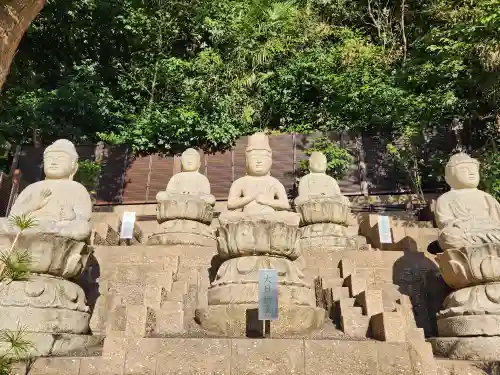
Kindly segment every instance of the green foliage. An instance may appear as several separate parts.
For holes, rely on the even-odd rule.
[[[78,160],[78,170],[75,176],[75,180],[81,183],[93,194],[101,175],[102,169],[102,165],[99,161],[87,160]]]
[[[416,192],[442,174],[443,162],[456,145],[450,128],[456,126],[463,147],[472,153],[482,149],[489,138],[489,130],[498,117],[500,82],[500,7],[497,0],[477,0],[470,2],[451,0],[354,0],[213,0],[85,0],[81,1],[47,0],[46,6],[22,42],[0,101],[0,136],[11,143],[32,142],[35,124],[45,143],[61,136],[79,142],[129,143],[137,152],[175,152],[190,146],[223,151],[242,135],[264,129],[284,132],[345,131],[368,134],[398,147],[391,149],[394,162],[407,172]]]
[[[500,152],[497,147],[493,142],[492,148],[487,150],[483,155],[481,162],[482,169],[481,172],[482,179],[482,183],[486,191],[493,195],[496,199],[500,201]]]
[[[335,178],[341,178],[348,171],[353,159],[352,155],[345,149],[338,146],[337,143],[326,136],[323,136],[318,138],[314,139],[311,146],[304,150],[304,153],[309,156],[315,151],[323,152],[327,159],[327,174]],[[301,160],[299,163],[299,168],[302,174],[306,174],[308,170],[308,160]]]
[[[25,328],[19,326],[16,331],[6,330],[0,331],[0,342],[7,344],[7,350],[0,357],[0,375],[12,375],[12,366],[15,362],[27,357],[30,349],[34,348],[33,344],[25,338],[26,336],[26,332]]]
[[[4,267],[0,275],[0,281],[8,280],[9,281],[22,281],[27,280],[30,274],[32,259],[31,252],[24,250],[13,249],[10,253],[4,252],[0,253],[0,261]]]
[[[10,225],[16,227],[21,231],[23,231],[27,229],[33,228],[37,226],[37,222],[36,219],[29,214],[22,214],[20,215],[10,215],[8,219]]]

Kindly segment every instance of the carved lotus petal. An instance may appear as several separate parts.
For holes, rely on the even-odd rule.
[[[295,226],[289,225],[284,223],[262,220],[242,220],[238,222],[231,222],[221,225],[218,230],[218,235],[219,253],[222,258],[255,255],[271,255],[289,258],[293,260],[300,256],[300,249],[296,247],[297,241],[299,237],[299,229]]]
[[[485,287],[485,293],[488,300],[494,303],[500,303],[500,289],[498,284],[486,284]]]
[[[33,232],[29,233],[24,233],[18,238],[17,247],[28,251],[31,255],[30,270],[32,273],[43,274],[48,274],[69,279],[78,276],[83,270],[92,251],[92,249],[83,242],[70,239],[50,234]],[[8,239],[13,241],[13,236],[5,234]]]
[[[490,279],[495,279],[499,276],[500,272],[500,258],[493,256],[489,256],[480,262],[480,271],[483,278]]]
[[[175,195],[168,199],[164,200],[158,202],[157,211],[157,219],[160,224],[166,221],[180,219],[197,221],[208,225],[211,224],[213,217],[213,206],[201,199],[194,196]]]
[[[237,269],[239,273],[245,275],[250,273],[255,270],[257,258],[253,257],[242,257],[238,259],[237,264]]]
[[[38,297],[42,295],[45,290],[45,283],[41,282],[40,283],[34,282],[28,282],[25,284],[24,291],[25,289],[25,294],[30,297]]]
[[[301,215],[302,225],[308,225],[318,223],[334,223],[347,225],[348,219],[351,211],[349,205],[338,197],[326,197],[324,198],[315,198],[301,204],[296,207],[297,212]]]
[[[78,297],[78,293],[76,288],[67,288],[61,287],[60,290],[61,297],[62,296],[66,298],[70,301],[73,302],[77,301]]]
[[[485,244],[477,246],[466,247],[459,249],[450,249],[439,255],[437,258],[443,278],[450,287],[457,289],[479,284],[500,281],[500,244]]]

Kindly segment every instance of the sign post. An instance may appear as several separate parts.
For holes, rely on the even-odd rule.
[[[120,236],[121,239],[131,240],[133,238],[136,218],[136,213],[134,212],[124,212],[123,215],[121,223]]]
[[[378,229],[381,246],[382,248],[382,244],[391,244],[392,242],[391,228],[390,224],[390,220],[388,216],[379,215],[378,218]]]
[[[278,319],[278,278],[277,271],[273,269],[259,269],[259,293],[258,316],[259,320],[263,321],[263,332],[265,337],[270,337],[270,322],[269,324],[269,328],[266,333],[266,325],[267,321],[276,320]]]

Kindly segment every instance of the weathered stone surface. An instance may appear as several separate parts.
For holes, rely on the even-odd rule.
[[[500,335],[500,315],[495,314],[491,315],[484,314],[482,315],[462,315],[446,317],[438,317],[437,324],[439,336],[444,337],[465,336],[495,336]]]
[[[296,207],[297,212],[301,215],[301,220],[303,225],[307,225],[319,223],[330,223],[341,224],[339,225],[350,223],[350,204],[347,198],[341,195],[340,196],[330,197],[311,198],[305,202],[298,205]]]
[[[194,245],[211,247],[216,245],[214,233],[210,226],[213,219],[213,207],[215,203],[215,197],[210,194],[210,185],[207,177],[199,173],[200,164],[200,154],[195,149],[188,149],[182,154],[181,161],[183,172],[174,175],[170,180],[165,191],[158,192],[156,199],[158,203],[157,210],[157,221],[162,225],[148,239],[148,245]]]
[[[0,290],[0,329],[17,330],[19,325],[24,326],[27,331],[34,332],[81,333],[86,333],[89,329],[88,325],[91,313],[85,303],[85,295],[81,287],[67,280],[39,275],[31,275],[27,281],[11,281],[10,283],[2,282]]]
[[[213,206],[200,198],[188,195],[176,194],[170,194],[168,199],[164,200],[158,202],[157,218],[159,223],[162,223],[168,220],[190,220],[202,223],[207,225],[211,224],[213,217]]]
[[[28,353],[31,357],[46,356],[63,356],[82,355],[80,354],[88,355],[94,352],[100,352],[102,345],[103,337],[99,336],[70,334],[66,333],[50,333],[24,332],[23,339],[31,343]],[[0,355],[3,355],[10,347],[10,343],[0,342]]]
[[[44,154],[44,170],[46,179],[29,185],[22,191],[12,207],[11,216],[20,216],[28,213],[36,222],[36,227],[25,230],[25,234],[50,234],[79,241],[86,241],[89,237],[91,232],[90,223],[92,208],[92,203],[89,193],[83,185],[72,180],[78,168],[78,155],[74,146],[70,141],[61,138],[45,149]],[[0,220],[0,231],[5,235],[17,234],[18,230],[6,217]]]
[[[256,133],[248,138],[248,144],[245,152],[246,156],[246,165],[247,175],[236,180],[231,186],[228,198],[227,208],[230,211],[222,212],[219,218],[221,225],[247,219],[254,220],[263,220],[271,222],[281,222],[293,226],[298,226],[300,219],[299,215],[291,212],[283,211],[290,209],[287,193],[283,185],[275,178],[269,175],[272,163],[272,153],[267,135],[263,133]]]
[[[349,206],[349,200],[342,196],[339,185],[333,177],[326,175],[327,165],[327,158],[323,153],[316,151],[311,154],[309,161],[309,174],[301,178],[298,189],[298,196],[295,200],[295,204],[299,206],[310,200],[326,198],[338,197],[343,204],[339,206],[337,205],[325,208],[323,212],[315,213],[314,207],[315,203],[311,205],[306,205],[304,209],[306,213],[305,217],[311,219],[325,217],[325,214],[330,220],[332,216],[327,214],[339,213],[342,215],[333,215],[338,219],[342,219],[343,206]],[[325,222],[326,221],[305,220],[305,223]]]
[[[342,375],[348,374],[367,375],[373,375],[376,371],[378,364],[377,344],[374,342],[351,341],[305,340],[305,353],[306,359],[305,374],[319,374]]]
[[[235,257],[258,255],[271,255],[285,257],[292,259],[297,259],[300,255],[300,249],[296,245],[299,235],[298,227],[279,222],[259,220],[241,220],[241,221],[224,225],[219,228],[217,237],[219,254],[224,259]]]
[[[213,248],[217,246],[217,242],[214,234],[214,230],[209,226],[200,222],[191,220],[176,220],[164,221],[157,229],[154,234],[149,237],[147,241],[148,245],[193,245]]]
[[[434,354],[441,357],[447,357],[453,359],[470,360],[497,361],[500,357],[500,336],[496,336],[492,337],[440,337],[428,339],[432,346]]]
[[[19,249],[25,249],[29,251],[31,257],[30,262],[30,271],[34,273],[48,274],[67,278],[71,278],[79,275],[85,267],[88,259],[93,250],[83,242],[50,234],[32,233],[24,233],[19,236],[16,247]],[[3,235],[3,248],[9,248],[16,235]]]
[[[443,278],[450,287],[457,289],[479,284],[496,282],[500,282],[500,243],[491,243],[489,244],[483,244],[476,246],[463,247],[458,249],[448,249],[443,253],[438,255],[436,259],[439,265]]]
[[[351,213],[349,199],[342,195],[337,181],[326,174],[327,162],[326,156],[319,152],[313,152],[309,160],[310,173],[301,179],[299,185],[299,195],[295,200],[296,210],[301,216],[301,234],[300,247],[307,248],[318,246],[322,248],[348,248],[352,250],[357,250],[357,244],[354,238],[358,231],[353,232],[346,227],[358,223]]]
[[[274,339],[262,340],[240,339],[233,339],[231,350],[231,375],[252,375],[256,374],[271,375],[305,375],[305,367],[304,344],[299,340],[282,340]]]
[[[156,375],[190,374],[195,375],[231,375],[231,369],[230,363],[231,353],[231,344],[229,339],[176,339],[172,340],[161,341],[161,350],[157,358],[157,366]]]
[[[500,243],[500,203],[489,194],[477,189],[480,181],[479,168],[479,162],[465,154],[460,153],[452,156],[446,166],[445,180],[452,189],[439,197],[436,203],[435,213],[437,225],[440,230],[439,242],[443,250],[460,248],[490,243]]]
[[[210,194],[210,184],[206,176],[198,172],[201,166],[200,153],[194,149],[190,148],[183,152],[181,158],[182,172],[176,174],[170,179],[165,191],[159,192],[156,197],[158,202],[169,202],[162,206],[160,204],[158,208],[158,220],[168,220],[173,214],[173,218],[195,220],[195,216],[201,217],[204,223],[207,219],[207,215],[212,215],[212,208],[215,203],[215,197]],[[183,196],[185,201],[177,205],[171,201],[182,200]],[[207,206],[192,202],[201,201],[206,202]]]
[[[257,320],[258,304],[222,304],[220,305],[210,305],[205,309],[201,308],[196,310],[196,318],[203,328],[209,332],[231,337],[245,337],[249,331],[254,332],[262,332],[261,322]],[[320,328],[323,326],[326,314],[324,309],[315,306],[297,305],[284,305],[280,304],[278,308],[278,320],[273,321],[271,327],[272,335],[279,337],[289,337],[301,333],[306,333]]]

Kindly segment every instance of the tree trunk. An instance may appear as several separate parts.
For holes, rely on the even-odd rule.
[[[44,6],[44,0],[0,0],[0,93],[8,74],[10,67],[18,46],[24,34],[32,21]]]

